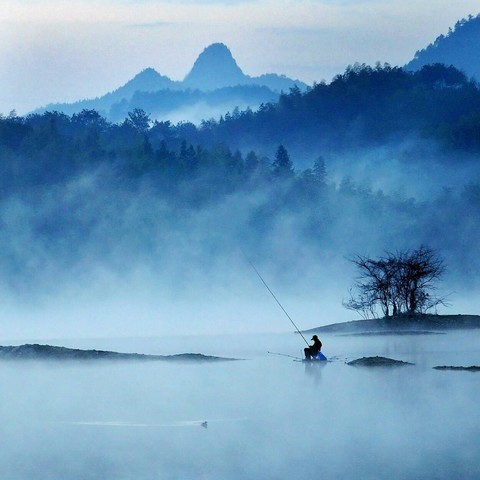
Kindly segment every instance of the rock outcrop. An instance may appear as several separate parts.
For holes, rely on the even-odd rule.
[[[352,366],[378,367],[395,367],[400,366],[415,365],[412,363],[402,361],[379,356],[373,357],[364,357],[346,363]]]

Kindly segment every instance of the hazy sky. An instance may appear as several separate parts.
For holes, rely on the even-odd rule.
[[[356,61],[372,64],[379,61],[401,66],[411,59],[416,50],[425,46],[463,17],[480,12],[479,0],[401,0],[195,0],[185,1],[163,0],[0,0],[0,112],[4,114],[15,108],[19,114],[51,102],[70,101],[99,96],[120,86],[145,67],[153,67],[160,73],[175,79],[183,79],[200,52],[212,42],[222,42],[228,45],[241,68],[248,74],[256,75],[268,72],[282,73],[307,82],[326,80]]]

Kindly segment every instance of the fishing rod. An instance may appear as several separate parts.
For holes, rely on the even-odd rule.
[[[249,263],[267,289],[280,307],[297,331],[301,336],[307,345],[308,346],[310,345],[301,332],[288,313],[282,305],[278,299],[269,287],[259,272],[254,265],[249,259],[248,261]]]

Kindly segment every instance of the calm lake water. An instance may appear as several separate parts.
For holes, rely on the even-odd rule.
[[[156,362],[148,363],[0,363],[2,434],[0,438],[0,477],[9,480],[58,480],[243,479],[476,479],[480,478],[480,373],[432,370],[435,365],[480,365],[480,330],[437,335],[371,337],[323,335],[324,353],[333,360],[323,365],[304,364],[270,352],[299,356],[304,346],[299,335],[288,334],[134,339],[75,340],[48,342],[78,348],[91,348],[162,354],[193,352],[241,358],[245,361],[200,364]],[[390,369],[367,369],[345,365],[345,361],[374,354],[414,362],[415,366]]]

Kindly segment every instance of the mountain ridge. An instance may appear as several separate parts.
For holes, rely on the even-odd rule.
[[[216,92],[226,88],[234,87],[235,91],[231,98],[225,99],[225,89],[221,93],[225,107],[224,113],[237,107],[247,107],[256,108],[261,104],[276,100],[280,93],[296,86],[302,90],[306,90],[308,86],[299,80],[294,80],[283,75],[268,73],[255,77],[244,74],[226,45],[222,43],[214,43],[205,48],[200,54],[189,72],[182,81],[174,81],[150,67],[144,69],[123,85],[114,90],[96,98],[80,100],[72,103],[52,103],[37,109],[32,113],[42,113],[46,111],[57,111],[71,115],[86,109],[94,109],[110,120],[119,120],[119,112],[132,111],[136,108],[146,108],[135,104],[135,100],[139,93],[176,92],[185,92],[183,100],[178,100],[179,94],[176,95],[177,109],[184,109],[193,108],[197,101],[191,93],[197,91],[209,93],[209,98],[214,97]],[[170,112],[164,112],[160,105],[153,104],[147,108],[153,112],[160,111],[167,118]],[[252,87],[260,87],[252,105]],[[241,92],[244,86],[246,91]]]

